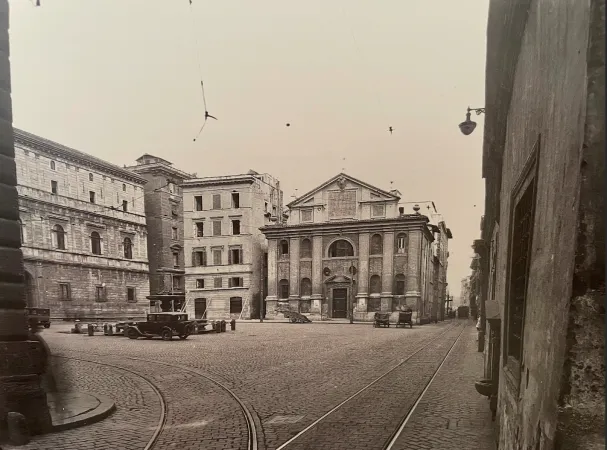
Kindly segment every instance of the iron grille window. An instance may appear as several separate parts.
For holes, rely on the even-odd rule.
[[[535,180],[531,180],[515,207],[512,225],[511,260],[508,301],[508,348],[507,355],[521,362],[523,339],[527,284],[530,266],[530,253],[533,230],[533,221],[535,197]]]

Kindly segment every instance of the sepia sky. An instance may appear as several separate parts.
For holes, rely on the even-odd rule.
[[[12,0],[10,29],[14,126],[121,165],[130,165],[145,152],[171,160],[177,168],[203,176],[243,173],[250,169],[271,174],[281,181],[287,204],[296,191],[301,195],[342,171],[382,189],[398,188],[407,202],[433,200],[455,237],[450,243],[448,278],[450,294],[459,295],[461,278],[470,273],[471,241],[479,236],[484,193],[481,171],[483,117],[473,116],[479,127],[470,137],[462,136],[457,125],[464,120],[466,107],[484,107],[485,42],[488,0],[415,2],[407,0],[305,0],[191,0],[148,0],[41,0],[41,8],[26,0]],[[205,117],[199,79],[204,79],[208,111],[220,120],[209,122],[196,142],[192,142]]]

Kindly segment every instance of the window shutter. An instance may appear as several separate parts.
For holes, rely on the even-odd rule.
[[[202,266],[206,266],[207,264],[207,258],[206,249],[203,249],[202,254]]]
[[[192,253],[192,266],[197,266],[196,253],[194,250]]]
[[[228,281],[228,287],[230,287],[231,289],[232,285],[232,278],[229,278]]]
[[[232,251],[234,251],[230,249],[228,252],[228,264],[232,264]]]

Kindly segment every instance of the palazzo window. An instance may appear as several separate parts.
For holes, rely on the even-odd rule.
[[[282,240],[279,245],[280,256],[283,257],[287,257],[289,254],[289,245],[288,241],[284,240]]]
[[[370,294],[381,294],[381,277],[378,275],[372,275],[370,278],[369,287],[370,285]]]
[[[376,234],[371,237],[370,250],[370,255],[382,255],[383,253],[383,240],[382,235],[378,234]]]
[[[401,233],[397,235],[396,240],[396,253],[399,254],[406,254],[407,250],[408,244],[407,234],[403,233]]]
[[[128,259],[132,259],[133,258],[133,254],[132,250],[133,246],[132,242],[130,238],[126,237],[123,242],[124,254],[124,258]]]
[[[354,256],[354,251],[353,247],[351,243],[343,239],[333,242],[329,248],[329,257],[331,258],[350,257]]]
[[[531,247],[533,234],[536,191],[535,177],[533,176],[524,181],[514,199],[514,206],[511,218],[512,236],[509,244],[510,252],[508,290],[506,301],[506,324],[507,330],[506,355],[507,359],[512,359],[519,365],[522,359],[524,327],[527,293],[527,288],[530,266]]]
[[[405,294],[405,275],[401,274],[397,274],[395,277],[395,289],[394,294],[404,296]]]
[[[312,284],[310,279],[308,278],[302,278],[300,284],[300,296],[303,297],[310,297],[312,294]]]
[[[311,258],[312,256],[312,245],[310,239],[305,239],[301,240],[300,253],[300,257],[303,258]]]
[[[101,248],[101,238],[98,232],[94,231],[93,231],[90,236],[91,248],[91,252],[95,255],[101,255],[102,251]]]
[[[279,283],[279,298],[282,299],[288,299],[289,295],[289,281],[285,279],[281,279]]]
[[[53,227],[53,240],[54,246],[56,249],[65,250],[66,248],[65,241],[65,237],[66,233],[61,225],[58,224]]]

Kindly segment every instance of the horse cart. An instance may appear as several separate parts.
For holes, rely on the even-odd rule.
[[[400,326],[404,327],[408,324],[412,329],[413,324],[412,317],[412,313],[411,309],[406,311],[400,311],[399,313],[398,320],[396,324],[396,328]]]
[[[380,312],[376,312],[374,316],[373,328],[374,327],[390,327],[390,323],[389,321],[390,317],[390,313],[388,312],[384,313]]]

